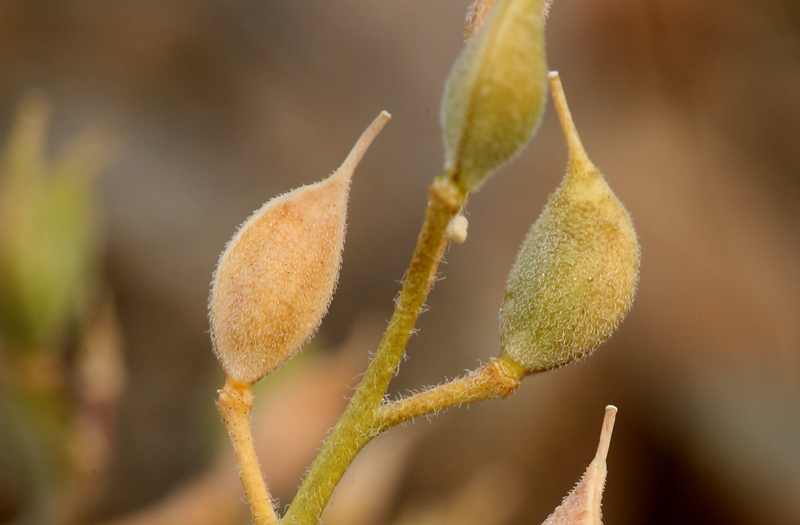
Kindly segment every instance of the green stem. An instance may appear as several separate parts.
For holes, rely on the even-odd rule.
[[[463,377],[382,406],[378,414],[378,432],[382,432],[394,426],[416,417],[466,403],[487,399],[508,397],[518,388],[525,373],[523,369],[502,355]]]
[[[316,524],[342,476],[359,451],[378,433],[379,421],[377,417],[386,389],[398,366],[430,288],[441,257],[446,228],[465,203],[466,195],[453,184],[447,176],[437,177],[432,185],[425,220],[392,317],[381,342],[344,413],[326,439],[283,520],[288,525],[309,525]]]

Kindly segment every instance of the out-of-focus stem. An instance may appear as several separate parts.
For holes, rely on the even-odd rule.
[[[381,342],[344,413],[325,441],[284,518],[284,522],[291,525],[313,524],[317,522],[340,479],[357,454],[378,432],[379,423],[378,412],[389,382],[394,375],[427,296],[443,252],[443,245],[448,224],[459,212],[466,200],[466,194],[458,189],[448,177],[438,177],[431,186],[425,220],[392,317]]]
[[[231,440],[240,472],[240,476],[255,525],[277,525],[278,518],[272,505],[272,501],[263,478],[255,448],[250,424],[253,400],[252,385],[238,383],[228,380],[220,391],[217,405]]]

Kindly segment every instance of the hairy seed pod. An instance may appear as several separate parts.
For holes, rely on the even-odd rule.
[[[601,502],[607,474],[607,466],[606,461],[617,411],[616,407],[609,405],[606,409],[599,442],[596,454],[580,481],[570,492],[561,503],[542,525],[602,525]]]
[[[484,22],[496,0],[475,0],[468,9],[465,25],[465,41],[469,41],[477,32]],[[546,21],[551,6],[552,0],[542,0],[543,19]]]
[[[296,189],[272,199],[245,221],[230,241],[221,256],[213,278],[209,301],[209,316],[214,349],[228,379],[251,384],[279,367],[298,351],[317,329],[330,303],[338,278],[346,226],[346,212],[351,176],[372,141],[390,117],[383,111],[364,133],[339,169],[323,181]]]
[[[468,8],[467,16],[465,26],[465,40],[468,42],[476,34],[478,30],[483,24],[489,12],[497,0],[475,0],[472,5]]]
[[[521,150],[537,128],[541,116],[547,90],[547,73],[541,0],[497,0],[488,13],[480,28],[469,41],[454,66],[446,85],[442,108],[442,124],[446,149],[445,170],[462,191],[476,191],[489,174]]]
[[[570,151],[568,169],[562,184],[551,197],[524,241],[510,274],[500,314],[500,326],[503,352],[530,373],[552,369],[566,364],[589,353],[610,336],[629,310],[637,285],[640,261],[640,247],[630,216],[607,184],[602,174],[587,157],[571,119],[557,73],[551,73],[551,88]]]

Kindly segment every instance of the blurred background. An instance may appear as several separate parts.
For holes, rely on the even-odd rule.
[[[256,432],[266,477],[281,505],[288,504],[325,431],[333,424],[388,319],[420,227],[428,183],[443,169],[438,106],[444,82],[462,44],[467,1],[123,0],[112,2],[0,1],[0,189],[0,271],[6,333],[0,334],[0,523],[245,523],[249,520],[214,401],[224,378],[211,352],[206,315],[207,288],[218,256],[237,226],[264,201],[291,188],[320,179],[338,167],[363,129],[384,108],[394,115],[356,172],[350,201],[348,235],[338,292],[311,349],[265,384],[257,399]],[[346,477],[325,523],[541,523],[570,490],[594,454],[605,404],[619,406],[603,507],[608,524],[800,524],[800,175],[800,4],[792,0],[697,2],[686,0],[555,0],[546,25],[550,68],[559,70],[586,149],[633,216],[642,243],[642,274],[634,307],[616,335],[587,361],[526,380],[519,392],[504,402],[486,402],[401,427],[373,443]],[[393,396],[453,377],[499,353],[498,312],[508,271],[523,237],[564,173],[567,151],[552,107],[529,147],[469,200],[469,240],[451,248],[391,392]],[[22,304],[16,278],[26,280],[33,302]]]

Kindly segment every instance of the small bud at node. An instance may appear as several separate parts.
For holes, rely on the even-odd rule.
[[[464,243],[467,237],[468,220],[462,215],[458,215],[451,220],[447,227],[445,234],[446,239],[459,244]]]

